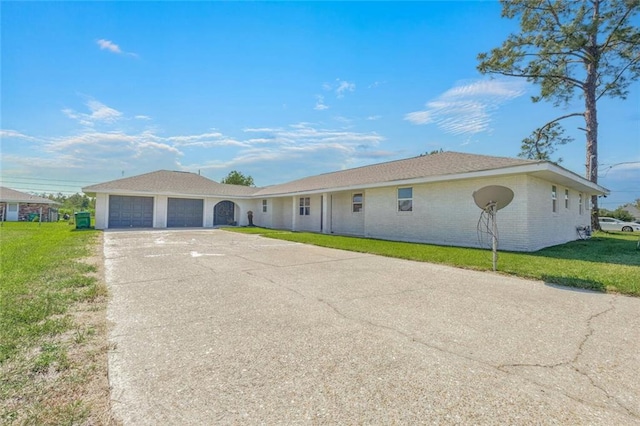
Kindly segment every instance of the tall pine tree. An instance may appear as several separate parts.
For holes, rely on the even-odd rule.
[[[522,143],[523,155],[532,158],[548,158],[558,144],[567,143],[559,122],[571,117],[583,117],[586,137],[586,178],[594,183],[598,183],[598,128],[597,105],[602,97],[625,98],[628,93],[629,84],[640,76],[640,27],[631,21],[640,11],[640,0],[501,0],[503,17],[510,19],[519,19],[521,32],[509,35],[501,46],[478,56],[479,72],[524,78],[540,87],[540,93],[532,98],[533,102],[550,101],[556,106],[566,105],[577,96],[584,100],[584,109],[563,115],[539,127]],[[598,229],[598,197],[593,195],[591,224],[594,229]]]

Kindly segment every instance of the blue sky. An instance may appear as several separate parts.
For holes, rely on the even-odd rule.
[[[538,90],[521,79],[491,78],[476,71],[477,55],[501,44],[508,34],[518,30],[517,22],[500,19],[501,5],[495,1],[451,2],[366,3],[292,2],[277,3],[121,2],[3,2],[1,13],[1,170],[3,186],[26,191],[74,193],[86,185],[162,169],[193,171],[218,181],[234,169],[252,176],[259,187],[315,174],[408,157],[436,149],[513,157],[519,153],[520,141],[543,123],[565,113],[584,110],[579,101],[565,109],[529,101]],[[599,103],[600,143],[600,183],[613,192],[602,204],[609,209],[640,197],[640,82],[634,82],[627,100],[604,100]],[[584,176],[585,146],[581,120],[565,121],[565,128],[577,139],[557,152],[564,167]]]

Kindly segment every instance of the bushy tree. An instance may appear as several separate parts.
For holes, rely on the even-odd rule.
[[[253,178],[250,176],[246,176],[242,173],[235,170],[232,170],[226,177],[221,180],[221,183],[226,184],[240,185],[247,186],[255,186]]]
[[[624,221],[631,222],[637,219],[626,210],[622,208],[624,207],[619,207],[612,211],[605,209],[599,209],[598,212],[599,216],[612,217]]]
[[[598,131],[597,102],[604,97],[625,98],[628,93],[629,84],[640,76],[640,28],[631,21],[640,11],[640,0],[501,0],[503,17],[520,20],[520,32],[509,35],[501,46],[478,56],[480,72],[523,78],[540,86],[540,93],[532,98],[532,102],[551,101],[556,106],[567,105],[576,95],[584,101],[584,109],[564,114],[543,125],[523,142],[523,155],[533,158],[547,159],[556,145],[568,142],[558,122],[573,117],[583,117],[586,140],[586,178],[597,184],[598,148]],[[599,229],[597,217],[598,199],[593,195],[592,228]]]

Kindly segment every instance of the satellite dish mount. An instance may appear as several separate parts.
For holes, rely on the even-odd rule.
[[[511,189],[503,186],[493,185],[486,186],[474,192],[473,197],[476,204],[482,211],[478,225],[478,234],[480,238],[482,232],[489,234],[493,243],[491,245],[493,254],[492,259],[493,267],[493,271],[497,270],[498,231],[496,218],[497,211],[507,206],[513,200],[514,194]],[[482,224],[486,226],[486,231],[483,231]]]

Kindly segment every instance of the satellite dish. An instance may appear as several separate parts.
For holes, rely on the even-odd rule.
[[[486,186],[474,192],[473,197],[476,204],[482,211],[478,225],[479,242],[482,232],[491,236],[493,257],[492,261],[493,265],[493,271],[497,270],[498,231],[496,218],[497,211],[507,206],[513,200],[514,194],[511,189],[503,186],[493,185]],[[486,230],[482,230],[481,224],[486,225]]]
[[[475,202],[478,207],[484,210],[495,205],[495,210],[499,210],[507,206],[513,199],[514,193],[510,188],[496,185],[492,185],[490,186],[486,186],[474,192],[473,197]]]

